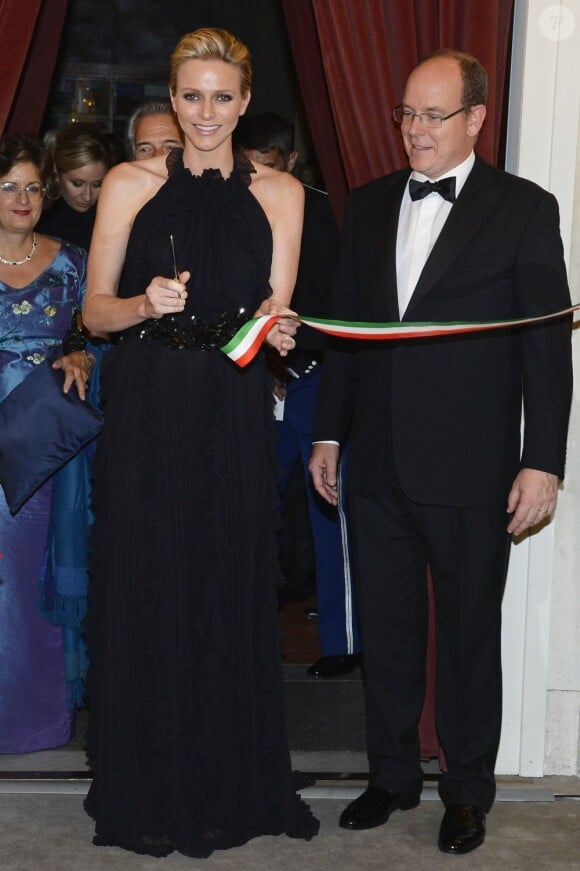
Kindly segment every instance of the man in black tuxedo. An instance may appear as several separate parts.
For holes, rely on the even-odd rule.
[[[427,614],[426,573],[431,567],[436,605],[437,649],[437,726],[447,765],[438,790],[446,808],[437,842],[443,852],[466,853],[484,841],[485,817],[495,797],[494,768],[501,728],[501,605],[511,538],[548,519],[554,509],[564,464],[572,379],[569,317],[536,325],[447,338],[342,344],[327,353],[320,391],[310,468],[317,491],[333,504],[339,447],[348,431],[350,444],[349,489],[365,678],[370,779],[368,789],[342,813],[341,826],[355,830],[384,824],[392,810],[417,806],[422,784],[417,727],[423,703]],[[473,154],[485,116],[487,77],[479,61],[460,52],[444,51],[428,57],[410,74],[401,105],[394,110],[411,167],[362,186],[350,195],[334,302],[336,318],[361,321],[483,321],[535,316],[560,310],[570,305],[555,198],[533,183],[494,169]],[[522,400],[525,421],[521,448],[520,435]]]

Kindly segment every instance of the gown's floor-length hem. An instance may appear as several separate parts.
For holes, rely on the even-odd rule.
[[[266,827],[253,831],[248,830],[228,831],[227,837],[220,837],[220,832],[207,832],[200,842],[197,848],[187,845],[173,844],[168,836],[162,835],[155,837],[145,835],[130,842],[124,839],[118,839],[96,833],[92,841],[95,846],[119,848],[142,855],[148,855],[158,858],[166,857],[175,852],[190,858],[203,859],[208,858],[214,853],[242,846],[259,837],[285,835],[291,838],[309,841],[319,833],[319,823],[305,803],[296,795],[296,809],[297,825],[286,828],[278,826],[270,829]],[[87,813],[91,818],[96,819],[91,811],[90,802],[85,800],[84,806]]]

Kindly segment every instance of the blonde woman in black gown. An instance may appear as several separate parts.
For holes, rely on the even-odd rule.
[[[93,584],[89,607],[88,636],[91,659],[89,753],[95,777],[85,806],[96,821],[95,842],[159,856],[175,850],[198,858],[264,833],[310,839],[319,825],[293,790],[285,727],[275,594],[277,559],[272,517],[276,500],[271,397],[262,355],[241,371],[218,350],[246,317],[258,312],[287,312],[296,276],[303,211],[302,186],[289,175],[260,166],[242,165],[232,152],[231,135],[250,98],[250,68],[247,48],[225,31],[207,29],[184,36],[172,56],[170,96],[185,138],[184,152],[115,167],[104,181],[91,250],[84,318],[89,330],[121,333],[104,378],[106,421],[97,457]],[[286,318],[271,331],[267,340],[284,356],[294,345],[294,324]]]

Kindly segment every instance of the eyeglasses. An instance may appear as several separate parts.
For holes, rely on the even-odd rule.
[[[467,107],[462,107],[455,111],[445,116],[435,113],[426,112],[422,113],[416,113],[406,106],[398,105],[392,111],[392,116],[395,122],[402,125],[410,126],[416,117],[422,126],[429,128],[441,128],[443,122],[466,110]]]
[[[15,183],[5,182],[0,185],[0,191],[7,196],[16,196],[25,193],[30,200],[36,200],[42,197],[46,192],[46,188],[37,183],[30,183],[25,187],[18,187]]]

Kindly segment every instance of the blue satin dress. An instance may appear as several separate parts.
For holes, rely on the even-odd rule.
[[[46,543],[51,499],[51,481],[43,485],[15,516],[11,516],[0,486],[0,753],[17,754],[59,746],[70,740],[75,714],[67,709],[62,629],[49,623],[39,612],[39,580]],[[0,282],[0,402],[60,343],[70,324],[74,305],[80,305],[86,284],[86,253],[64,241],[62,247],[46,270],[25,288],[17,289]]]

